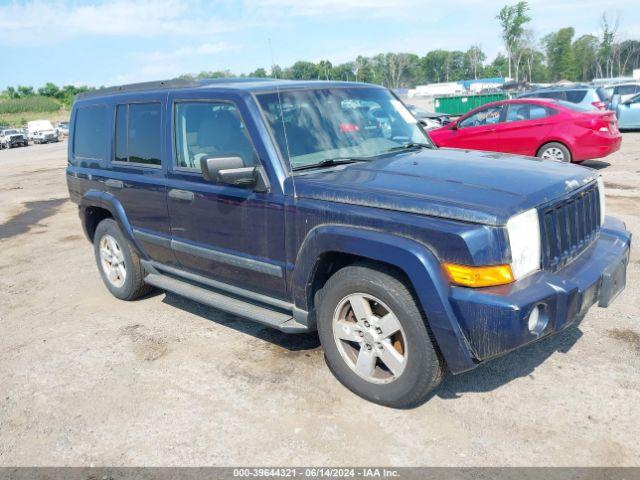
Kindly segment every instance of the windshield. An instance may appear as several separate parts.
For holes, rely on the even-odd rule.
[[[283,156],[288,159],[293,170],[307,167],[331,160],[346,159],[364,160],[384,154],[407,145],[422,144],[432,145],[428,138],[406,107],[386,90],[379,88],[328,88],[294,91],[284,91],[257,95],[258,100]]]
[[[4,133],[4,135],[11,135],[16,134],[19,132],[16,130],[6,130],[2,133]]]

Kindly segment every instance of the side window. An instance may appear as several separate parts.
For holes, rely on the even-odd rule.
[[[636,93],[638,90],[638,86],[634,85],[625,85],[617,87],[616,87],[618,91],[617,93],[621,95],[630,95]]]
[[[104,157],[107,143],[107,131],[106,106],[90,106],[88,107],[81,107],[77,109],[75,123],[73,148],[75,156],[100,159]]]
[[[225,102],[177,102],[175,106],[175,120],[176,160],[178,168],[199,169],[202,158],[209,157],[221,157],[238,156],[242,158],[245,166],[250,166],[255,164],[257,160],[255,152],[245,125],[235,105]]]
[[[500,118],[503,106],[499,105],[500,106],[492,106],[479,111],[463,120],[458,126],[462,128],[496,124],[500,122]]]
[[[161,166],[161,105],[157,103],[134,103],[126,105],[118,105],[116,111],[115,161]]]

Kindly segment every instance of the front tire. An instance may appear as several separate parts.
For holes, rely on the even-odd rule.
[[[542,146],[539,150],[537,154],[538,157],[543,159],[560,161],[561,162],[571,162],[572,160],[571,154],[567,147],[560,143],[556,142],[551,142]]]
[[[411,408],[424,402],[443,377],[444,365],[432,341],[423,316],[409,289],[395,272],[385,268],[368,264],[357,264],[341,269],[330,278],[317,296],[318,332],[324,351],[326,363],[336,378],[354,393],[372,402],[395,408]]]
[[[148,293],[152,287],[144,283],[144,269],[136,252],[125,238],[117,224],[113,219],[105,219],[98,224],[94,236],[94,251],[98,267],[103,281],[110,292],[116,297],[123,300],[134,300]]]

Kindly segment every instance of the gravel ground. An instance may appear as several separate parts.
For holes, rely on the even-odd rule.
[[[75,206],[68,201],[65,181],[66,143],[0,151],[0,434],[0,466],[75,465],[380,465],[499,466],[503,465],[616,466],[640,465],[640,324],[640,254],[637,240],[633,245],[627,288],[609,309],[593,308],[580,326],[446,380],[429,402],[411,411],[398,411],[371,404],[349,393],[328,373],[315,335],[288,336],[169,294],[159,293],[131,304],[114,299],[103,286],[94,262],[92,248],[82,235]],[[602,172],[608,187],[608,212],[622,218],[637,238],[640,234],[640,133],[625,133],[622,150],[604,160],[587,163]]]

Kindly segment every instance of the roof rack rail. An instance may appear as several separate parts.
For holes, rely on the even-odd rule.
[[[81,93],[77,95],[77,99],[82,99],[113,94],[139,91],[170,88],[181,88],[201,86],[203,84],[198,81],[189,79],[170,79],[172,80],[155,81],[136,83],[102,88]]]

